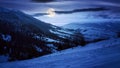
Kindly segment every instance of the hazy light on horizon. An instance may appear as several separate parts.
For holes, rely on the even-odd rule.
[[[79,9],[93,7],[99,7],[97,6],[108,7],[114,9],[116,8],[114,8],[115,6],[118,10],[120,7],[120,1],[114,0],[115,1],[111,0],[91,0],[93,1],[85,0],[76,0],[72,1],[74,0],[67,1],[63,0],[63,1],[52,2],[44,3],[39,2],[39,3],[32,2],[29,0],[11,0],[13,1],[9,0],[1,0],[0,3],[0,7],[4,7],[11,8],[23,11],[24,12],[27,14],[28,14],[32,15],[31,14],[44,12],[46,13],[47,11],[49,15],[42,16],[38,17],[34,17],[45,22],[50,23],[55,25],[59,25],[60,26],[66,24],[71,23],[90,21],[102,19],[101,20],[103,19],[99,18],[99,16],[94,17],[93,18],[94,14],[93,15],[90,13],[80,13],[66,14],[62,14],[60,15],[55,13],[54,10],[61,11],[66,11],[75,9]],[[107,10],[106,12],[108,12]],[[103,11],[102,13],[104,13]],[[112,12],[111,14],[113,14]]]

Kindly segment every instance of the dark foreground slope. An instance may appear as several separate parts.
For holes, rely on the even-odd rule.
[[[120,38],[116,39],[105,40],[100,42],[94,43],[89,44],[83,47],[77,47],[69,49],[67,49],[63,51],[48,55],[34,59],[22,61],[13,62],[5,63],[0,63],[1,68],[120,68],[120,45],[119,47],[120,43]]]
[[[7,58],[6,59],[10,61],[17,60],[19,60],[28,59],[40,56],[51,53],[61,50],[65,49],[79,45],[84,45],[84,40],[81,34],[76,31],[65,29],[59,28],[61,27],[54,26],[50,24],[48,24],[34,18],[33,17],[23,13],[23,12],[15,10],[3,8],[0,8],[0,55],[9,57]]]

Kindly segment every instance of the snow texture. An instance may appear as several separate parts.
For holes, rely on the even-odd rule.
[[[1,63],[0,66],[2,68],[119,68],[120,66],[120,38],[116,39],[112,39],[99,42],[95,43],[93,43],[89,44],[84,47],[77,47],[69,49],[59,52],[41,57],[29,60],[20,61],[5,63]]]
[[[0,55],[0,63],[7,62],[9,58],[9,56]]]
[[[11,35],[9,35],[1,34],[3,40],[7,42],[10,42],[12,39]]]
[[[40,47],[36,46],[35,47],[38,52],[42,52],[43,51]]]

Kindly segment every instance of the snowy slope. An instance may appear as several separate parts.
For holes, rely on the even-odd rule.
[[[102,40],[113,38],[115,38],[119,37],[120,27],[119,29],[120,25],[120,21],[116,20],[118,21],[114,20],[110,20],[106,21],[99,22],[95,21],[97,22],[91,22],[93,23],[89,22],[85,23],[87,22],[83,23],[73,23],[62,26],[65,28],[73,29],[77,30],[81,33],[82,33],[86,41],[91,42],[96,42]]]
[[[86,45],[88,46],[83,47],[79,47],[73,48],[66,50],[56,53],[49,55],[44,56],[39,58],[28,60],[20,61],[5,63],[1,63],[0,66],[2,68],[119,68],[120,66],[120,40],[119,38],[117,39],[112,39],[103,41],[96,43]]]

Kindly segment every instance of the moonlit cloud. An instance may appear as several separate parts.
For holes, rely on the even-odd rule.
[[[47,2],[51,2],[56,0],[32,0],[30,1],[37,2],[45,2],[43,3]]]
[[[69,14],[81,12],[92,12],[103,11],[108,10],[108,8],[100,7],[96,8],[88,8],[80,9],[76,9],[69,11],[54,11],[54,13],[59,14]],[[33,16],[37,16],[50,15],[47,13],[37,13],[33,14]]]
[[[96,17],[103,16],[107,16],[109,18],[111,14],[117,16],[119,16],[120,8],[120,0],[62,0],[46,1],[46,2],[29,0],[0,0],[0,7],[3,7],[10,8],[22,11],[26,13],[27,14],[34,15],[35,18],[37,15],[37,19],[42,20],[42,21],[56,25],[61,25],[73,22],[76,22],[93,20],[93,18],[97,18],[92,15],[95,15],[90,12],[89,11],[85,13],[81,13],[81,10],[80,9],[90,8],[105,7],[110,9],[109,11],[105,12],[103,11],[100,12],[104,13],[102,16],[101,14]],[[53,18],[48,17],[46,12],[49,8],[51,8],[55,9],[55,13],[56,13],[55,17]],[[89,17],[91,19],[89,19],[85,17]],[[99,14],[100,13],[94,12],[95,13]],[[110,13],[110,12],[114,12],[115,13]],[[106,15],[104,15],[104,14],[106,13]],[[66,20],[63,20],[64,19]]]

